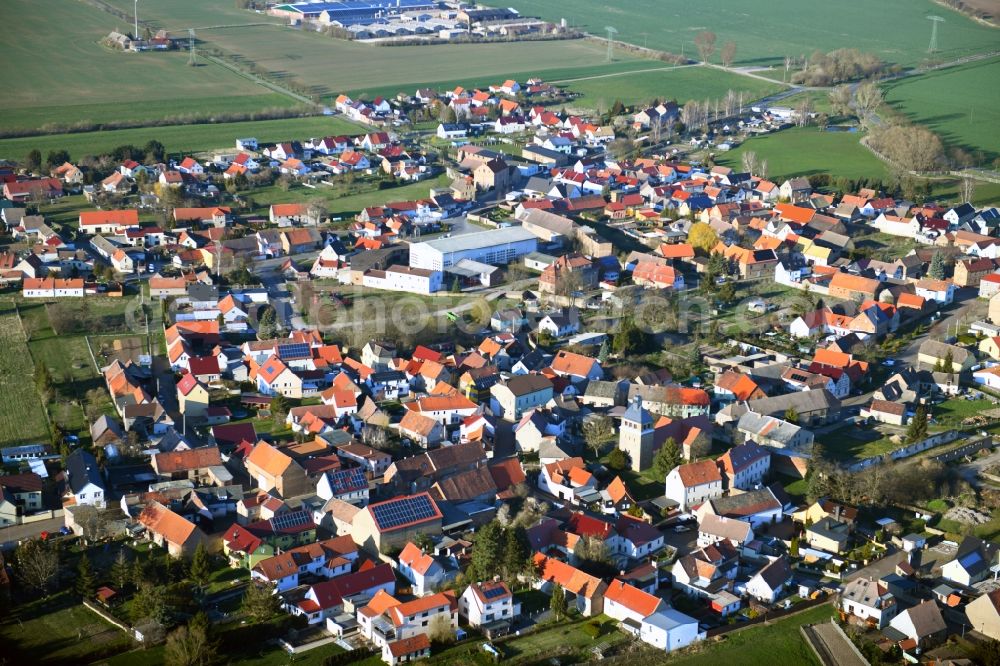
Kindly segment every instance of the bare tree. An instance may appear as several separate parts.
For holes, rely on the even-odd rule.
[[[715,33],[710,31],[703,31],[696,36],[694,41],[702,61],[707,63],[715,51],[716,39]]]
[[[808,124],[809,118],[813,111],[813,105],[812,98],[806,94],[796,107],[797,117],[796,121],[799,127],[802,127]]]
[[[961,186],[961,201],[971,203],[974,199],[976,188],[976,183],[974,179],[967,177],[962,179]]]
[[[60,557],[54,547],[38,539],[30,539],[22,542],[15,551],[15,571],[20,580],[27,586],[47,595],[56,582],[60,569]]]
[[[681,108],[681,122],[690,130],[698,124],[698,119],[700,111],[700,104],[694,100],[690,100]]]
[[[736,44],[732,41],[727,41],[722,47],[720,53],[720,59],[723,66],[727,68],[731,66],[736,54]]]
[[[607,442],[611,441],[614,435],[614,429],[610,418],[606,416],[598,416],[589,419],[583,426],[583,432],[586,443],[590,448],[594,450],[595,456],[599,455],[601,449]]]
[[[207,634],[206,627],[193,623],[188,626],[180,626],[167,636],[164,654],[165,663],[171,666],[199,666],[210,663],[215,657],[215,648]]]
[[[828,94],[829,101],[835,114],[846,116],[851,114],[852,91],[850,85],[846,84],[842,84],[831,90]]]
[[[743,153],[741,159],[743,171],[748,173],[754,175],[758,167],[758,158],[755,151],[748,150]]]
[[[760,162],[757,175],[761,178],[766,180],[768,177],[768,160],[765,159]]]
[[[384,428],[374,426],[366,425],[362,431],[362,440],[366,445],[379,450],[384,449],[388,443],[388,435]]]
[[[784,59],[784,65],[783,82],[785,82],[787,78],[789,70],[790,70],[793,62],[792,56],[786,56]]]
[[[732,89],[728,90],[724,99],[724,112],[727,117],[732,115],[736,112],[737,96],[736,94]]]
[[[884,100],[881,89],[874,82],[866,82],[858,87],[855,92],[854,99],[854,105],[859,121],[863,127],[869,128],[872,117],[881,106]]]

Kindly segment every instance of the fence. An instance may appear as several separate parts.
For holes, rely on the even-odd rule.
[[[888,460],[899,460],[910,457],[935,447],[955,441],[965,436],[961,431],[950,430],[932,436],[918,442],[901,447],[881,456],[873,456],[859,461],[847,467],[849,472],[857,472]]]
[[[23,516],[21,519],[21,524],[27,524],[49,520],[55,518],[61,517],[65,514],[61,508],[56,510],[50,510],[39,512],[29,515]]]
[[[983,448],[990,449],[994,449],[995,443],[990,435],[985,437],[980,437],[955,449],[932,456],[932,459],[944,463],[974,454]]]

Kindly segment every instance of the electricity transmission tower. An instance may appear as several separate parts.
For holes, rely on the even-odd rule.
[[[938,51],[938,42],[937,40],[938,24],[945,21],[945,19],[936,15],[930,15],[925,17],[932,22],[932,28],[928,51],[929,55]]]
[[[614,35],[619,32],[613,27],[608,26],[605,29],[607,33],[607,62],[611,62],[613,58],[614,39]]]
[[[189,30],[189,55],[188,66],[195,66],[197,63],[196,59],[195,44],[195,31],[193,28]]]

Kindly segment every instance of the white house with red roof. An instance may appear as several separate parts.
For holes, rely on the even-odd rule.
[[[560,499],[579,504],[581,496],[598,495],[596,488],[596,478],[586,469],[583,459],[579,457],[574,457],[553,462],[543,466],[541,473],[538,478],[538,488]]]
[[[303,391],[303,380],[275,355],[269,358],[256,370],[256,382],[258,391],[266,395],[273,395],[280,394],[289,398],[301,398]]]
[[[381,564],[373,567],[337,577],[331,580],[314,584],[303,591],[293,590],[283,596],[283,606],[290,614],[306,618],[310,625],[317,624],[343,611],[344,601],[353,598],[370,598],[381,590],[392,595],[395,591],[395,575],[389,564]]]
[[[453,630],[458,628],[458,604],[453,592],[447,591],[417,598],[411,601],[393,604],[385,600],[379,603],[389,606],[379,614],[372,617],[363,625],[368,631],[363,633],[364,637],[381,649],[398,641],[409,639],[422,635],[426,637],[439,622],[442,617]]]
[[[353,564],[358,558],[357,548],[349,536],[341,536],[292,548],[258,562],[251,570],[251,579],[274,585],[276,594],[298,587],[300,574],[311,574],[316,576],[337,577],[349,573]]]
[[[458,600],[458,608],[460,616],[466,620],[469,625],[487,632],[494,628],[498,629],[509,627],[513,619],[521,613],[520,602],[515,602],[512,592],[504,582],[498,581],[478,582],[469,585]]]
[[[407,543],[397,558],[399,574],[411,583],[413,593],[421,597],[454,577],[455,571],[450,572],[434,555],[426,552],[411,541]]]
[[[624,582],[619,579],[615,579],[609,584],[605,593],[604,613],[610,617],[624,623],[628,621],[637,628],[644,619],[659,610],[666,607],[666,603],[660,598]]]
[[[704,460],[697,462],[684,464],[676,467],[667,475],[665,485],[665,496],[678,503],[679,507],[682,511],[701,504],[710,499],[722,496],[723,492],[723,483],[721,473],[713,460]]]
[[[627,515],[620,515],[614,526],[619,538],[618,543],[619,552],[635,560],[643,559],[661,550],[664,546],[664,536],[662,532],[643,520]]]
[[[184,158],[181,162],[176,165],[176,169],[181,173],[199,176],[204,174],[204,168],[197,160],[189,156]]]

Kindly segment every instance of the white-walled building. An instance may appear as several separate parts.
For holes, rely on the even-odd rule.
[[[537,250],[537,236],[519,226],[477,232],[412,244],[410,248],[410,267],[437,271],[441,271],[465,259],[492,265],[503,265]]]
[[[682,511],[711,499],[719,497],[723,494],[723,487],[722,476],[715,462],[711,460],[706,460],[697,462],[684,464],[674,468],[666,477],[665,490],[665,496],[669,499],[676,501]]]
[[[390,291],[397,291],[421,294],[429,294],[438,291],[442,288],[443,273],[439,270],[432,270],[394,265],[383,271],[374,269],[366,271],[362,278],[362,285],[366,287]]]
[[[520,604],[515,602],[511,591],[504,582],[496,582],[474,583],[468,586],[458,601],[458,607],[460,616],[466,619],[469,625],[476,628],[488,628],[496,623],[509,623],[520,614]]]
[[[899,607],[894,597],[882,583],[865,576],[861,576],[849,582],[842,591],[839,603],[840,608],[845,614],[853,616],[878,629],[883,629],[899,611]]]

